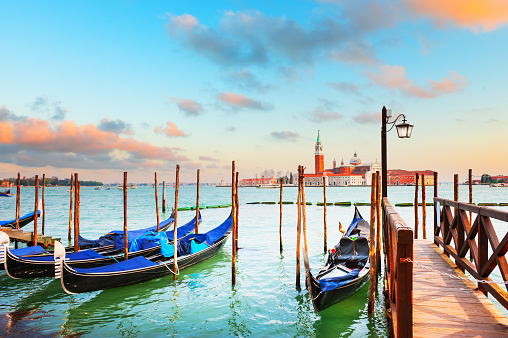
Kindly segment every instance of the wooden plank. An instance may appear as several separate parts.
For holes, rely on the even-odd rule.
[[[508,332],[508,320],[501,312],[482,292],[477,289],[476,284],[469,280],[458,279],[441,274],[445,273],[465,277],[465,276],[448,257],[439,250],[432,240],[415,240],[414,247],[413,284],[413,337],[449,337],[506,336]],[[430,271],[416,263],[430,268],[435,271]]]

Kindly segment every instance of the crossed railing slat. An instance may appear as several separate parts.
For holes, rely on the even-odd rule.
[[[508,230],[500,242],[491,219],[497,219],[508,224],[508,212],[489,208],[476,206],[435,197],[434,201],[435,215],[439,215],[440,224],[434,223],[434,242],[442,247],[444,253],[454,258],[457,265],[463,271],[467,270],[473,278],[488,283],[478,283],[478,288],[485,293],[489,293],[508,309],[508,293],[489,277],[497,266],[508,291],[508,262],[505,256],[508,251]],[[472,225],[467,213],[471,213],[475,218]],[[465,257],[469,251],[474,262]],[[492,251],[489,257],[489,246]]]

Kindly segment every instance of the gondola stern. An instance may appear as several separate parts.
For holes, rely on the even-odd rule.
[[[8,251],[10,240],[8,235],[4,232],[0,231],[0,264],[5,264],[6,256],[7,251]]]
[[[64,279],[64,270],[66,267],[65,261],[66,259],[66,254],[65,247],[59,241],[55,241],[55,248],[54,253],[55,263],[54,261],[55,267],[55,279],[60,279],[60,283],[64,291],[68,294],[75,294],[67,289],[65,286]]]

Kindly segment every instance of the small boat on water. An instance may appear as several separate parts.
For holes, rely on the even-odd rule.
[[[172,271],[174,262],[173,256],[174,252],[173,244],[162,248],[159,253],[149,257],[140,256],[114,264],[96,268],[86,269],[75,268],[68,264],[64,247],[59,242],[55,242],[55,261],[59,266],[55,268],[55,278],[59,278],[65,292],[72,294],[94,291],[140,283],[170,274],[177,274],[185,268],[194,265],[214,256],[223,248],[230,234],[233,222],[231,214],[222,224],[206,233],[188,235],[177,242],[177,261],[178,267],[177,271]]]
[[[0,197],[10,197],[14,195],[10,192],[10,189],[9,189],[7,190],[6,190],[2,192],[0,192]]]
[[[52,277],[55,272],[55,258],[53,253],[45,251],[43,255],[40,251],[37,255],[30,255],[27,250],[32,248],[43,249],[39,247],[33,247],[10,250],[8,247],[9,239],[7,234],[0,232],[0,245],[7,244],[4,250],[4,268],[8,276],[15,279],[24,278],[47,277]],[[98,252],[92,249],[89,249],[66,254],[67,263],[72,267],[81,268],[93,268],[111,264],[123,260],[123,254],[124,240],[123,236],[118,236],[113,249],[108,251]],[[136,238],[129,238],[129,258],[133,258],[141,256],[150,256],[157,253],[161,250],[161,245],[168,245],[173,242],[173,230],[165,232],[157,232],[149,231]],[[177,240],[195,231],[196,223],[201,221],[201,215],[198,219],[194,218],[186,224],[177,228]]]
[[[19,229],[30,223],[34,220],[35,216],[35,212],[30,212],[25,215],[20,217],[19,220]],[[16,219],[5,221],[0,221],[0,227],[10,227],[14,229],[16,226]],[[42,203],[39,203],[39,207],[37,213],[37,215],[39,218],[42,214]]]
[[[368,222],[364,220],[355,205],[355,212],[354,217],[349,227],[337,245],[328,252],[327,261],[319,271],[315,278],[311,272],[308,258],[304,249],[304,261],[306,273],[306,285],[314,307],[315,311],[319,312],[349,297],[355,293],[369,281],[369,272],[370,268],[369,255],[369,242],[367,238],[359,236],[358,225],[368,226]]]

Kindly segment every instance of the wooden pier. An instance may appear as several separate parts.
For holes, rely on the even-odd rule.
[[[432,240],[414,240],[414,261],[418,263],[413,264],[413,337],[485,337],[508,336],[508,320],[501,312],[477,287],[473,282],[444,275],[444,273],[466,278],[465,274],[444,254],[437,247]]]
[[[4,232],[10,237],[11,242],[20,243],[25,243],[28,245],[33,245],[33,232],[25,232],[20,229],[17,230],[10,227],[0,227],[0,231]],[[54,246],[54,241],[60,241],[60,238],[54,238],[51,236],[45,236],[39,233],[37,236],[37,244],[45,248],[49,246]]]
[[[387,293],[387,311],[391,326],[391,337],[508,337],[508,319],[490,299],[495,298],[501,306],[508,309],[508,292],[502,282],[508,283],[508,264],[505,256],[508,251],[508,231],[499,239],[491,220],[508,222],[508,212],[443,199],[434,197],[435,218],[433,239],[414,239],[413,228],[408,226],[385,197],[383,201],[383,223],[385,263],[385,282]],[[495,281],[491,278],[492,271],[497,270]],[[469,273],[467,278],[463,271]]]

